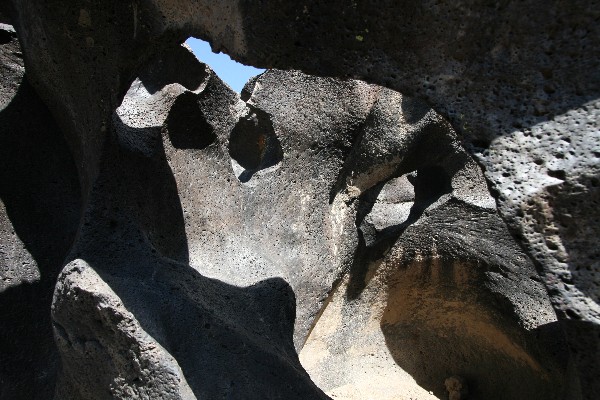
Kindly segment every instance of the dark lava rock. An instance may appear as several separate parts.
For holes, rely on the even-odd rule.
[[[196,135],[167,115],[146,134],[129,122],[120,127],[115,112],[137,76],[143,82],[150,60],[192,35],[210,40],[214,51],[223,50],[237,60],[260,67],[294,69],[322,76],[358,78],[397,90],[433,107],[458,132],[457,140],[480,164],[502,219],[525,253],[532,259],[567,335],[572,364],[569,381],[573,397],[596,398],[600,392],[598,364],[600,313],[598,298],[598,220],[600,57],[600,8],[593,2],[578,0],[555,2],[493,2],[478,0],[451,2],[368,1],[340,2],[211,2],[205,1],[82,3],[63,1],[20,0],[1,5],[0,21],[14,23],[27,69],[27,79],[50,110],[67,143],[77,171],[83,200],[68,196],[66,216],[82,202],[88,211],[86,223],[96,227],[94,209],[102,210],[102,185],[109,186],[106,176],[121,145],[137,157],[152,158],[145,176],[123,171],[127,178],[112,178],[141,199],[159,195],[147,181],[170,182],[163,199],[137,211],[137,220],[157,252],[178,262],[193,264],[195,243],[212,243],[185,239],[185,223],[164,224],[176,216],[186,222],[185,204],[194,203],[194,220],[205,218],[212,209],[204,199],[210,188],[218,190],[224,202],[238,200],[234,184],[255,193],[283,188],[272,182],[281,179],[294,189],[302,177],[281,172],[291,147],[300,149],[298,158],[323,187],[307,190],[311,195],[325,188],[332,205],[340,192],[351,203],[404,162],[393,158],[398,145],[360,132],[364,112],[369,114],[376,95],[362,94],[364,105],[341,105],[361,97],[338,93],[339,99],[318,104],[327,91],[317,88],[293,89],[297,100],[260,103],[260,78],[243,91],[247,106],[234,95],[217,94],[219,85],[193,86],[205,80],[201,71],[181,78],[181,85],[200,96],[201,112],[195,118],[203,133]],[[366,245],[385,248],[389,230],[380,235],[378,218],[366,215],[354,235],[338,239],[331,251],[337,258],[330,271],[314,278],[321,283],[303,290],[315,294],[310,306],[298,306],[300,326],[296,328],[296,344],[325,297],[319,290],[342,276],[347,254],[362,239]],[[406,197],[406,185],[415,182],[415,196],[433,204],[456,189],[448,185],[453,169],[438,163],[393,178],[403,181],[385,190]],[[187,195],[176,177],[179,170],[157,157],[204,166],[203,176],[223,177],[229,155],[234,156],[232,186],[206,187]],[[2,89],[22,87],[11,77],[19,63],[12,30],[2,29],[1,44],[15,54],[3,57]],[[252,246],[279,245],[243,218],[230,219],[212,230],[223,233],[222,226],[234,227]],[[271,204],[254,200],[236,205],[250,214],[268,214]],[[295,273],[298,262],[294,260],[283,277],[295,292],[307,272]],[[310,230],[306,233],[322,250],[298,252],[297,260],[308,254],[326,264],[323,241]],[[409,124],[422,118],[425,107],[402,106]],[[210,153],[211,167],[182,155],[195,150]],[[173,115],[188,114],[193,99],[188,94],[178,102]],[[255,132],[240,142],[235,134],[233,150],[223,147],[237,123],[239,135]],[[172,155],[156,147],[166,136],[179,152]],[[279,259],[273,256],[258,268],[268,277]],[[296,105],[324,113],[316,123]],[[297,213],[315,218],[307,226],[322,226],[321,213]],[[354,218],[339,211],[340,226],[352,226]],[[160,78],[145,88],[150,95],[162,89]],[[36,279],[34,270],[21,266],[16,274]],[[70,238],[53,250],[62,257]],[[61,177],[71,183],[72,169],[66,167]],[[296,121],[277,122],[297,111]],[[122,226],[118,218],[110,217],[108,226]],[[303,131],[306,141],[290,137]],[[315,80],[302,74],[306,87]],[[355,145],[355,137],[366,138],[362,145]],[[382,159],[368,160],[372,150]],[[191,184],[193,173],[181,172]],[[310,132],[326,132],[317,140]],[[405,148],[418,149],[416,143],[407,143]],[[341,162],[343,173],[332,172]],[[403,224],[402,213],[392,217]],[[170,68],[185,70],[189,63]],[[282,216],[273,211],[273,222]],[[58,138],[53,145],[63,149]],[[339,136],[332,127],[345,131]]]

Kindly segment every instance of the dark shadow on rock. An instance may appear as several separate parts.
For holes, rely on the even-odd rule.
[[[494,276],[505,275],[520,258],[510,253],[518,248],[509,239],[497,240],[495,249],[490,249],[483,233],[498,229],[502,222],[495,213],[481,211],[474,207],[466,207],[455,201],[449,201],[431,214],[431,222],[414,226],[404,231],[402,257],[394,262],[387,302],[381,321],[381,327],[388,348],[396,363],[413,377],[419,385],[441,398],[446,398],[445,379],[452,376],[459,376],[466,380],[469,388],[469,399],[563,399],[568,390],[566,372],[568,353],[564,334],[556,322],[528,330],[520,326],[520,317],[515,310],[515,299],[509,299],[505,290],[499,290]],[[518,287],[529,277],[517,275],[507,281],[508,289],[520,293],[528,286]],[[431,237],[436,242],[435,252],[423,253],[423,249],[432,248]],[[457,225],[458,220],[465,221],[465,226]],[[546,294],[540,289],[538,297]]]
[[[426,103],[421,100],[414,97],[408,96],[403,96],[401,100],[401,107],[403,116],[407,123],[412,124],[416,123],[424,117],[431,109]]]
[[[149,247],[141,244],[129,251],[126,258],[112,260],[110,266],[102,259],[88,261],[111,287],[148,333],[162,345],[178,362],[188,383],[198,398],[212,398],[253,399],[258,398],[281,399],[327,398],[314,384],[301,366],[293,345],[293,331],[295,315],[295,296],[289,285],[280,278],[268,279],[246,288],[239,288],[202,276],[190,266],[171,262],[152,256]],[[130,266],[133,259],[144,264],[146,268],[136,270]]]
[[[272,123],[268,114],[261,110],[251,107],[249,115],[240,118],[238,122],[232,130],[229,140],[229,154],[244,170],[237,178],[243,183],[249,181],[255,173],[261,170],[275,165],[282,161],[283,157],[283,150],[275,132]]]
[[[217,138],[213,128],[205,119],[200,108],[197,103],[197,96],[190,92],[184,92],[176,99],[171,108],[164,125],[167,131],[172,144],[175,148],[182,149],[203,149],[213,143]]]
[[[582,399],[587,400],[597,399],[600,392],[600,365],[597,360],[600,360],[600,328],[598,325],[588,321],[570,320],[561,320],[561,326],[569,338],[578,338],[578,341],[569,340],[569,349],[572,357],[573,369],[571,372],[571,386],[575,388],[573,391],[573,398],[577,399],[576,395],[580,394]]]
[[[315,385],[300,364],[293,343],[293,333],[295,318],[295,295],[288,283],[279,278],[268,279],[243,289],[203,276],[190,266],[183,213],[175,180],[161,143],[157,142],[150,158],[120,145],[121,140],[113,138],[107,145],[100,175],[87,218],[89,224],[80,237],[77,256],[87,262],[106,282],[140,323],[143,329],[161,344],[177,361],[191,389],[198,398],[256,399],[327,398]],[[125,128],[117,116],[115,120],[117,131],[127,135],[135,128]],[[155,128],[143,128],[134,135],[139,137],[156,135]]]
[[[13,25],[13,20],[12,22],[11,16],[14,12],[13,8],[11,3],[3,3],[0,7],[0,23]]]
[[[150,94],[153,94],[159,91],[169,84],[174,83],[180,84],[190,91],[195,91],[201,88],[202,84],[208,79],[210,73],[205,64],[199,62],[192,52],[181,46],[172,46],[170,49],[161,53],[161,57],[154,58],[155,61],[145,65],[141,70],[139,78]],[[162,61],[170,58],[176,59],[178,63]]]
[[[582,175],[575,181],[567,180],[559,185],[548,187],[547,206],[551,211],[553,220],[546,223],[557,228],[556,236],[552,237],[551,232],[547,232],[546,244],[555,257],[566,259],[570,274],[562,274],[561,279],[565,287],[574,286],[577,290],[566,291],[574,297],[583,296],[600,305],[600,281],[596,278],[600,272],[598,264],[600,253],[598,246],[598,238],[600,238],[600,222],[598,210],[600,205],[600,175]],[[600,394],[600,326],[586,320],[590,315],[581,315],[571,307],[565,310],[558,310],[560,321],[570,338],[576,338],[569,341],[574,366],[578,371],[578,377],[572,378],[580,383],[581,399],[596,399]],[[536,216],[543,221],[547,216],[543,215],[544,208],[540,207],[542,211]]]
[[[64,138],[46,107],[24,77],[15,97],[0,113],[0,198],[5,207],[8,218],[15,236],[3,238],[3,261],[8,264],[1,266],[18,272],[25,267],[20,261],[29,254],[34,260],[41,278],[31,283],[22,282],[5,290],[0,293],[0,399],[47,399],[53,391],[58,358],[52,332],[50,309],[55,282],[75,237],[81,214],[81,199],[76,168]],[[19,245],[19,239],[25,247],[18,249],[10,245]]]
[[[368,283],[367,274],[370,265],[377,260],[381,259],[398,240],[406,229],[419,220],[427,208],[445,194],[452,193],[451,178],[443,167],[434,165],[421,167],[414,173],[408,175],[408,179],[414,187],[415,198],[408,217],[405,222],[398,225],[393,225],[377,231],[367,223],[364,223],[364,219],[377,201],[377,197],[388,181],[381,183],[366,191],[359,200],[356,223],[359,234],[359,242],[350,272],[350,281],[347,287],[347,295],[350,300],[356,299],[362,292]]]
[[[413,377],[420,386],[431,391],[440,398],[448,398],[443,381],[452,376],[460,376],[467,382],[469,393],[468,399],[478,400],[518,400],[551,399],[562,400],[567,392],[561,371],[547,365],[541,365],[530,354],[532,348],[524,348],[513,341],[517,334],[506,327],[489,324],[485,314],[475,314],[468,304],[461,304],[462,311],[458,309],[449,311],[445,305],[450,298],[444,298],[440,303],[431,298],[431,309],[426,310],[406,309],[406,313],[421,313],[427,310],[432,320],[442,320],[447,326],[422,323],[420,327],[414,326],[420,322],[408,318],[402,322],[389,322],[391,313],[384,314],[381,327],[388,347],[396,363]],[[537,332],[530,332],[528,342],[536,341]],[[552,343],[552,348],[556,348],[557,343]]]
[[[8,30],[2,29],[0,29],[0,45],[6,44],[11,42],[16,36],[16,32]]]
[[[560,253],[559,245],[563,246],[572,278],[565,283],[573,285],[586,296],[596,303],[600,305],[600,282],[596,277],[600,272],[598,261],[600,257],[600,250],[597,243],[600,236],[600,214],[598,210],[600,206],[600,175],[579,177],[575,182],[567,181],[555,186],[548,187],[548,204],[557,228],[558,242],[548,240],[546,243],[552,252]],[[568,318],[577,319],[582,318],[573,312]]]
[[[121,231],[120,224],[134,220],[144,232],[153,247],[163,256],[182,263],[189,263],[188,247],[183,215],[176,182],[166,157],[160,134],[161,127],[135,128],[125,125],[115,112],[113,117],[117,138],[111,138],[105,149],[105,157],[102,164],[104,169],[97,182],[93,201],[102,204],[102,214],[97,216],[97,221],[106,220],[106,215],[114,214],[108,222],[112,232],[105,233],[108,238],[114,238],[114,234]],[[143,144],[154,146],[145,154],[135,149],[120,147],[121,136],[133,136],[137,138],[155,138]],[[135,240],[122,236],[123,245],[135,247]],[[91,224],[96,224],[92,218],[88,218]],[[100,205],[93,205],[95,210]]]
[[[261,74],[251,77],[245,84],[240,94],[240,97],[242,101],[247,102],[250,98],[251,97],[256,85],[256,83],[262,74],[261,72]]]

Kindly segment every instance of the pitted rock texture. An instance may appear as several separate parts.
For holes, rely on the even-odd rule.
[[[245,124],[252,112],[265,119],[267,114],[248,106],[185,48],[177,48],[149,66],[149,72],[136,80],[113,117],[113,134],[106,146],[100,173],[82,229],[72,254],[93,269],[113,293],[115,313],[131,313],[135,323],[168,353],[159,359],[173,358],[183,374],[176,382],[186,381],[196,398],[326,398],[300,366],[294,345],[294,331],[301,342],[322,302],[348,259],[355,228],[345,235],[329,233],[329,190],[342,163],[338,156],[322,156],[330,165],[301,157],[300,150],[293,154],[289,140],[307,142],[306,134],[285,136],[275,116],[260,123],[271,125],[288,157],[243,179],[238,174],[228,150],[235,131],[255,137]],[[111,326],[111,319],[102,323],[97,336],[88,327],[82,335],[78,315],[94,315],[101,306],[100,300],[87,302],[85,308],[69,293],[88,282],[67,267],[58,281],[69,280],[70,291],[57,289],[53,312],[63,363],[78,367],[62,371],[57,392],[64,398],[125,398],[131,387],[134,395],[156,397],[172,396],[164,391],[163,384],[147,387],[146,370],[124,371],[117,356],[122,348],[132,346],[122,339],[101,334],[106,329],[120,331],[127,327]],[[198,84],[184,86],[174,67],[189,60],[198,73]],[[361,97],[347,95],[349,112],[365,116],[368,109]],[[100,342],[100,356],[91,357],[71,337]],[[117,365],[102,380],[80,383],[79,374],[90,375],[105,369],[104,362]],[[351,82],[343,86],[349,95],[352,90],[372,90],[365,83]],[[306,145],[336,139],[311,131],[314,136]],[[346,133],[345,124],[329,126],[341,137]],[[198,146],[176,146],[182,137]],[[296,186],[285,178],[295,173],[298,177]],[[305,156],[320,157],[316,151]],[[309,115],[317,125],[318,116]],[[313,183],[304,178],[315,175]],[[139,358],[155,357],[140,353]]]
[[[193,394],[176,361],[151,337],[142,328],[135,318],[124,306],[108,284],[97,275],[94,270],[79,259],[67,265],[57,285],[53,307],[53,321],[55,337],[62,357],[62,374],[55,397],[61,399],[124,398],[153,398],[160,394],[162,398],[177,399],[194,399]],[[87,369],[90,365],[98,367],[94,371]],[[61,324],[70,327],[70,332],[66,330]]]
[[[58,367],[58,354],[52,336],[50,309],[55,282],[75,237],[80,219],[81,201],[76,168],[61,131],[47,108],[31,86],[23,66],[21,50],[13,27],[0,24],[0,298],[0,399],[46,399],[52,396]]]
[[[461,373],[473,381],[482,398],[553,398],[561,394],[545,378],[560,386],[566,367],[559,350],[561,331],[547,333],[549,348],[539,347],[535,331],[557,320],[529,259],[522,254],[497,215],[479,168],[462,148],[449,124],[426,105],[384,88],[362,82],[313,77],[297,72],[269,71],[254,80],[245,103],[184,47],[175,48],[154,59],[131,87],[113,116],[111,134],[104,150],[100,171],[70,263],[60,275],[53,305],[54,329],[63,364],[56,391],[58,398],[326,398],[340,394],[348,398],[363,398],[368,390],[363,380],[351,385],[357,373],[352,364],[366,362],[363,352],[376,347],[386,362],[387,374],[376,373],[381,366],[370,365],[370,389],[387,399],[412,393],[425,399],[441,393],[446,376]],[[449,361],[422,373],[419,366],[430,362],[431,355],[406,351],[433,347],[446,353]],[[329,314],[338,307],[348,319],[332,338],[320,337],[331,325]],[[445,302],[456,304],[454,312],[430,324],[424,315],[436,313]],[[187,65],[198,79],[186,81],[177,65]],[[322,358],[322,351],[340,351],[348,358]],[[405,342],[412,329],[422,330],[422,340]],[[447,330],[447,341],[435,341],[436,330]],[[437,268],[416,267],[422,259],[437,263]],[[354,341],[374,340],[357,351]],[[477,247],[481,236],[496,245]],[[419,305],[421,290],[432,299]],[[373,312],[387,302],[388,312]],[[430,274],[455,278],[431,280]],[[467,333],[459,327],[469,317]],[[511,390],[497,391],[504,384],[513,385]],[[397,277],[407,268],[410,279]],[[296,351],[308,360],[301,365]],[[532,392],[522,389],[526,380]],[[397,384],[385,382],[400,377]]]
[[[356,194],[356,224],[359,229],[359,241],[352,268],[333,293],[301,352],[301,359],[313,379],[333,398],[362,399],[366,398],[395,399],[401,393],[408,398],[430,398],[432,392],[439,398],[445,398],[444,378],[454,375],[465,376],[472,386],[471,398],[564,398],[568,389],[565,383],[565,353],[561,348],[561,335],[553,309],[532,263],[514,241],[496,210],[480,169],[459,143],[451,127],[432,110],[420,103],[390,90],[382,89],[366,123],[364,134],[346,161],[345,186],[336,195],[342,198]]]
[[[107,168],[103,163],[116,162],[106,153],[115,142],[115,111],[137,75],[143,81],[142,70],[153,57],[192,35],[211,40],[214,50],[224,50],[236,59],[258,66],[297,69],[320,75],[361,78],[423,99],[452,124],[464,146],[481,165],[502,218],[522,247],[534,260],[566,334],[571,352],[570,387],[584,398],[595,399],[600,394],[597,248],[598,102],[600,95],[600,8],[593,2],[578,0],[554,2],[489,2],[481,0],[450,2],[322,2],[168,1],[83,2],[20,0],[0,5],[0,23],[15,23],[30,81],[56,121],[69,144],[70,155],[57,138],[55,154],[72,156],[83,194],[66,195],[65,210],[56,212],[56,221],[69,214],[64,241],[47,247],[56,261],[68,251],[76,223],[71,211],[99,201],[99,174]],[[285,159],[285,146],[271,121],[248,103],[246,112],[228,112],[229,100],[208,106],[224,121],[234,115],[232,126],[241,118],[246,122],[240,131],[256,131],[249,142],[259,153],[245,160],[234,150],[231,162],[235,178],[247,188],[261,187],[260,180],[279,170]],[[159,227],[181,211],[175,202],[182,184],[174,179],[162,160],[145,174],[131,176],[133,198],[144,199],[152,194],[144,180],[157,177],[177,187],[169,199],[140,211],[140,223],[159,251],[184,264],[200,255],[189,256],[182,223]],[[389,214],[404,222],[402,211],[387,212],[382,205],[393,201],[387,194],[365,219],[356,238],[339,238],[331,253],[336,257],[332,275],[356,240],[369,245]],[[387,169],[367,174],[349,169],[344,158],[344,174],[338,175],[328,197],[342,208],[340,190],[350,201]],[[5,240],[15,224],[7,207],[10,222],[4,217],[2,243],[11,243],[12,277],[39,279],[34,267],[18,266],[21,259],[31,264],[34,252],[17,250],[24,238]],[[218,133],[185,139],[187,128],[174,117],[164,125],[170,127],[173,146],[181,150],[212,146]],[[158,135],[141,136],[117,135],[119,143],[129,142],[139,152],[151,151]],[[406,181],[439,176],[439,167],[402,178],[396,196],[407,200]],[[336,210],[332,232],[339,232],[353,218]],[[60,264],[53,261],[46,289],[32,294],[48,293]],[[179,101],[176,114],[189,114],[190,95]],[[14,43],[12,29],[2,29],[1,41]],[[181,81],[193,93],[196,76]],[[449,194],[448,179],[435,182],[444,184],[440,198]],[[245,101],[256,88],[256,81],[243,92]],[[22,211],[28,217],[36,215],[30,210],[45,210],[43,205]],[[71,185],[72,169],[60,174]],[[322,295],[316,295],[311,304],[318,310]],[[1,83],[22,88],[10,77]],[[84,222],[94,226],[94,218],[88,216]],[[312,313],[313,308],[299,308],[299,312]],[[41,131],[54,126],[52,122],[43,124]],[[5,65],[21,65],[12,58]],[[66,191],[51,191],[51,197]],[[59,181],[43,177],[45,183]],[[54,177],[52,168],[43,170]],[[222,157],[231,155],[229,147]],[[397,164],[387,159],[390,168]]]
[[[163,49],[192,35],[210,40],[214,49],[230,53],[235,59],[261,67],[304,70],[319,75],[361,78],[423,99],[445,116],[465,139],[467,147],[485,167],[486,177],[493,187],[501,214],[523,246],[535,257],[564,325],[586,321],[598,329],[597,300],[580,283],[581,268],[571,261],[555,260],[555,250],[540,243],[570,240],[552,232],[552,226],[533,223],[542,206],[527,206],[532,193],[542,193],[564,174],[569,189],[598,176],[595,166],[598,124],[594,104],[600,96],[600,23],[600,8],[593,2],[578,0],[552,2],[532,1],[526,3],[474,0],[451,2],[419,2],[386,0],[375,5],[367,1],[246,2],[242,1],[157,1],[79,4],[65,1],[52,5],[40,0],[13,1],[7,6],[22,40],[33,84],[53,111],[65,133],[76,160],[84,193],[88,193],[98,171],[102,144],[108,132],[108,118],[145,62]],[[555,148],[561,137],[582,137],[584,146],[573,151],[564,169],[553,169]],[[593,261],[585,264],[595,272],[593,287],[597,287],[594,249],[574,250],[573,259],[582,256]],[[514,156],[521,137],[527,137],[528,147],[544,154],[532,160],[523,148]],[[573,188],[551,196],[563,201],[581,191]],[[570,341],[588,340],[591,347],[597,340],[595,335]],[[549,141],[542,139],[550,131]],[[595,190],[585,183],[586,190]]]
[[[575,150],[565,174],[569,186],[599,173],[593,165],[581,170],[576,166],[596,159],[598,125],[593,104],[600,96],[600,38],[599,9],[592,1],[576,0],[553,2],[533,1],[522,3],[475,0],[452,2],[415,2],[386,0],[375,5],[368,1],[338,2],[297,2],[265,1],[258,4],[241,1],[120,2],[113,4],[60,2],[60,6],[37,0],[26,0],[6,4],[21,36],[34,85],[55,114],[71,145],[85,193],[89,191],[97,173],[102,145],[109,127],[105,123],[143,64],[154,54],[192,34],[210,40],[214,49],[226,51],[238,60],[261,67],[294,68],[321,75],[359,78],[422,98],[447,117],[485,168],[486,176],[496,190],[501,214],[521,242],[535,257],[560,316],[566,321],[584,320],[597,327],[597,302],[584,290],[569,282],[579,274],[572,263],[552,260],[554,250],[538,244],[547,240],[556,241],[545,227],[531,222],[541,208],[525,206],[532,192],[543,192],[556,171],[553,166],[538,168],[536,162],[549,162],[560,137],[585,136],[585,147]],[[530,145],[546,155],[533,160],[514,157],[512,149],[522,136],[529,137]],[[554,132],[546,143],[540,135],[550,127]],[[578,192],[561,191],[561,201]],[[584,258],[593,258],[593,250],[586,248]],[[515,219],[521,211],[526,218]]]

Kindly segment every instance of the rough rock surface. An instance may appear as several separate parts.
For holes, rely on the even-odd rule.
[[[600,8],[585,0],[512,2],[477,0],[453,2],[382,1],[376,5],[366,1],[340,2],[274,2],[156,1],[81,4],[64,1],[52,5],[41,0],[14,1],[10,10],[20,36],[34,85],[57,117],[72,147],[85,195],[96,177],[108,119],[139,70],[152,54],[191,35],[209,39],[215,50],[224,50],[236,59],[262,67],[297,68],[313,74],[356,77],[423,98],[450,121],[485,167],[486,178],[492,184],[501,214],[527,251],[533,255],[566,330],[574,330],[570,346],[597,346],[598,314],[598,270],[594,247],[573,239],[568,227],[563,229],[554,217],[537,222],[555,202],[566,205],[554,214],[573,215],[582,207],[594,212],[598,159],[598,133],[597,102],[600,92]],[[571,229],[593,230],[594,223],[584,222]],[[590,370],[594,363],[590,361],[581,371]]]
[[[55,300],[53,304],[53,323],[56,340],[62,359],[62,371],[55,398],[59,399],[138,398],[194,399],[194,396],[177,363],[140,325],[136,319],[126,308],[108,284],[91,268],[79,259],[66,266],[56,286]]]
[[[136,79],[116,112],[82,230],[72,253],[78,260],[67,266],[59,278],[53,309],[55,332],[64,366],[56,390],[60,398],[158,397],[179,398],[326,398],[299,363],[296,348],[314,360],[323,355],[313,348],[336,306],[349,318],[324,347],[347,354],[347,359],[320,359],[318,365],[304,362],[313,380],[332,397],[340,390],[351,399],[366,388],[347,387],[356,372],[349,365],[363,362],[364,352],[376,345],[392,371],[410,382],[405,385],[370,385],[393,397],[406,392],[442,394],[444,377],[456,372],[469,377],[485,398],[558,398],[566,367],[555,343],[548,350],[538,346],[538,327],[557,321],[546,294],[526,256],[522,254],[499,218],[478,166],[461,147],[448,123],[426,106],[390,90],[360,82],[311,77],[298,72],[270,71],[247,86],[245,103],[184,48],[175,48],[152,62]],[[428,274],[459,277],[411,291],[388,280],[407,281],[398,277],[400,266],[429,255],[430,259],[448,259],[431,272],[409,265],[414,281],[428,280]],[[437,369],[419,374],[419,366],[432,356],[406,351],[403,324],[423,331],[423,338],[409,347],[447,352],[448,363],[438,363]],[[354,351],[357,332],[365,335],[364,320],[377,321],[369,337],[384,338]],[[458,303],[446,318],[428,325],[426,315],[448,301]],[[419,291],[430,292],[430,303],[406,309],[400,302],[420,297]],[[339,305],[331,289],[347,281],[346,300]],[[457,280],[466,287],[457,294],[443,288]],[[447,330],[448,341],[436,341],[434,331]],[[476,246],[482,233],[496,246]],[[366,271],[383,262],[391,264],[380,273]],[[388,313],[373,313],[373,309],[388,301]],[[466,334],[459,329],[467,315],[472,321]],[[560,341],[561,331],[550,331],[550,341]],[[409,241],[400,256],[399,236]],[[365,303],[363,291],[379,299]],[[391,378],[371,372],[370,379]],[[497,390],[508,382],[513,390]]]
[[[532,263],[515,242],[497,213],[480,169],[459,143],[451,127],[433,111],[419,102],[387,89],[382,89],[370,113],[360,139],[345,162],[345,186],[338,194],[346,203],[351,196],[356,196],[356,224],[359,228],[359,242],[352,267],[335,290],[301,352],[301,359],[313,379],[333,398],[365,399],[374,396],[379,399],[396,399],[401,392],[407,397],[428,398],[427,389],[440,398],[445,397],[444,378],[456,374],[463,376],[472,384],[471,398],[561,398],[565,396],[564,355],[558,342],[561,337],[551,305]]]
[[[0,298],[0,399],[47,399],[53,391],[58,365],[58,355],[52,337],[50,307],[57,275],[61,270],[76,233],[80,218],[81,199],[76,168],[63,136],[52,116],[29,83],[23,65],[21,50],[13,27],[0,24]]]
[[[111,160],[114,112],[134,79],[157,53],[193,34],[210,40],[214,48],[224,50],[237,59],[263,67],[296,68],[319,75],[353,76],[423,98],[449,121],[481,165],[503,220],[528,255],[533,257],[567,337],[573,363],[570,386],[590,400],[600,393],[598,375],[599,342],[598,275],[598,193],[600,58],[600,8],[593,2],[578,0],[554,2],[531,1],[526,3],[485,1],[433,2],[338,2],[148,1],[115,3],[20,0],[0,5],[0,23],[14,22],[23,50],[29,80],[50,109],[66,138],[78,172],[84,204],[102,204],[97,176]],[[275,127],[272,132],[258,109],[244,114],[244,123],[236,123],[239,114],[215,104],[211,110],[238,127],[237,133],[256,128],[264,132],[264,146],[257,142],[255,148],[262,156],[248,157],[230,146],[222,156],[232,155],[238,180],[249,188],[282,163]],[[181,224],[155,228],[180,211],[171,199],[142,211],[157,218],[143,229],[149,237],[164,235],[156,250],[179,262],[192,262],[198,253],[189,252]],[[30,246],[24,251],[19,241],[27,244],[24,232],[11,239],[16,209],[10,210],[3,189],[2,198],[8,217],[2,220],[2,245],[8,249],[11,279],[38,280],[32,260],[39,262]],[[57,216],[47,227],[56,228],[66,218],[59,245],[46,246],[52,260],[63,260],[77,222],[70,212],[78,209],[78,194],[68,195],[48,214]],[[375,204],[355,240],[370,245],[386,215],[404,216],[402,209],[392,212]],[[343,159],[349,179],[338,179],[330,198],[346,185],[348,199],[353,199],[385,170],[366,175],[354,174]],[[6,65],[22,65],[3,52],[3,95],[19,85]],[[69,166],[41,171],[59,179],[39,178],[46,185],[65,179],[71,189],[73,172]],[[37,140],[48,140],[55,152],[69,158],[59,140],[45,137],[22,142],[37,152],[50,147],[31,145]],[[173,139],[173,146],[190,149],[210,141],[210,135],[192,141]],[[45,211],[44,205],[19,208],[19,213],[35,220],[35,211]],[[312,314],[322,301],[317,294],[310,306],[299,306],[298,313]],[[149,175],[166,179],[171,173],[161,162]],[[46,243],[44,238],[58,238],[51,229],[39,237],[36,229],[31,243]],[[152,144],[120,134],[121,142],[140,142],[139,149],[153,149]],[[14,35],[3,28],[0,40],[15,49]],[[148,196],[148,183],[130,187],[136,196]],[[58,133],[49,117],[41,116],[43,129]],[[47,292],[57,272],[50,272],[45,290],[35,291],[31,298]],[[184,111],[189,105],[188,94],[178,104]],[[357,149],[352,158],[366,166]],[[49,261],[50,270],[56,271],[61,262]],[[50,190],[48,199],[66,192]],[[352,248],[352,237],[339,240]],[[183,188],[177,180],[174,199]],[[172,128],[178,124],[175,119],[164,123]],[[296,343],[301,335],[303,328],[296,328]],[[87,223],[94,227],[96,221],[88,215]],[[32,307],[45,316],[42,305]],[[21,162],[15,151],[7,154]],[[16,193],[25,186],[20,186],[7,192]],[[29,307],[38,300],[21,302]],[[9,309],[20,302],[11,300]],[[300,281],[289,281],[292,288]]]
[[[113,117],[113,134],[106,146],[96,186],[92,192],[84,226],[73,250],[74,257],[85,261],[112,290],[111,313],[132,313],[131,320],[166,350],[165,365],[171,365],[169,354],[183,371],[177,382],[187,381],[196,398],[325,398],[300,365],[293,342],[295,318],[297,337],[302,338],[343,266],[351,249],[351,241],[330,232],[328,180],[332,186],[341,163],[339,156],[320,157],[319,162],[305,158],[317,153],[292,152],[288,141],[304,141],[306,145],[336,139],[313,132],[314,137],[282,133],[275,117],[248,106],[185,48],[177,48],[152,64],[133,84]],[[87,316],[104,307],[95,294],[84,308],[71,291],[60,290],[68,278],[70,287],[90,287],[88,273],[80,277],[68,267],[59,278],[53,313],[58,337],[79,338],[84,342],[99,342],[98,350],[103,356],[89,357],[86,347],[69,339],[60,347],[63,363],[78,366],[62,373],[57,392],[64,398],[126,397],[123,392],[143,398],[142,387],[153,397],[167,396],[164,387],[172,384],[165,378],[149,389],[145,376],[167,373],[147,370],[124,371],[122,367],[106,372],[106,379],[81,383],[79,376],[104,368],[107,359],[117,366],[124,362],[115,359],[126,338],[102,336],[103,329],[123,331],[130,325],[114,326],[112,320],[104,319],[98,333],[88,327],[83,334],[77,316]],[[235,139],[257,144],[258,162],[252,166],[246,159],[244,169],[230,154]],[[350,92],[369,85],[352,82],[345,85],[350,112],[365,115],[368,108]],[[194,70],[197,81],[187,82],[180,78],[182,64]],[[272,159],[269,150],[287,157],[274,165],[262,159]],[[346,124],[330,124],[341,139],[346,132]],[[316,124],[323,120],[316,115],[306,115]],[[134,350],[143,359],[158,357]],[[288,182],[291,175],[297,174],[296,182]],[[173,399],[183,396],[175,390]]]

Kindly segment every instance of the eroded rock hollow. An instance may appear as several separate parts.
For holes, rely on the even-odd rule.
[[[598,7],[574,1],[516,6],[511,3],[461,2],[456,3],[360,2],[188,2],[50,3],[28,0],[0,6],[0,175],[0,399],[589,399],[599,393],[598,195],[600,143],[598,103],[600,85]],[[271,69],[248,82],[240,96],[181,44],[190,34],[202,37],[239,60]]]

